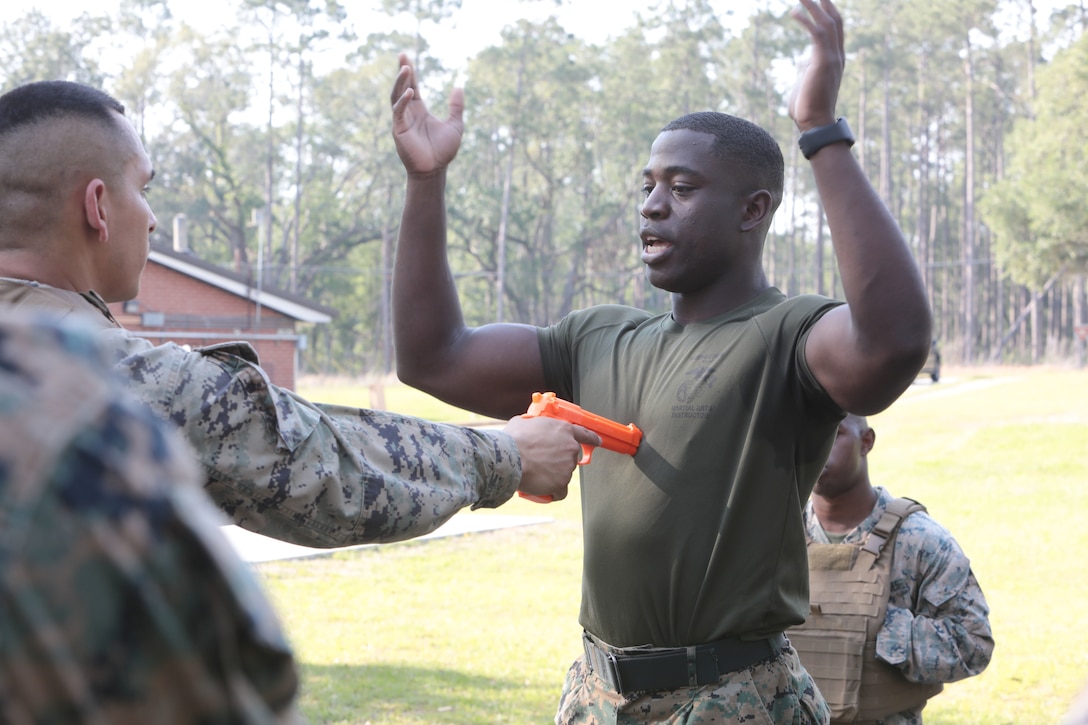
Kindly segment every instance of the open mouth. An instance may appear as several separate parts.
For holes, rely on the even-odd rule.
[[[658,260],[674,247],[671,243],[651,234],[642,234],[643,249],[641,257],[644,263],[650,264]]]

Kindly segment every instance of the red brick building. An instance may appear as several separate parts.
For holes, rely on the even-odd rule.
[[[282,291],[258,286],[254,280],[201,260],[190,252],[153,247],[143,276],[138,297],[130,302],[110,304],[111,311],[125,328],[154,342],[171,342],[197,347],[244,339],[256,348],[262,366],[275,384],[293,389],[298,367],[298,353],[306,346],[306,336],[295,329],[298,323],[327,324],[336,311]]]

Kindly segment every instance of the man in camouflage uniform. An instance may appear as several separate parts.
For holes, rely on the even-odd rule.
[[[9,311],[0,322],[0,575],[0,721],[8,725],[121,725],[213,723],[266,724],[296,722],[294,702],[298,679],[291,651],[269,604],[248,567],[238,559],[219,528],[224,519],[202,492],[192,456],[172,430],[129,395],[104,363],[90,333],[48,324],[15,322]]]
[[[302,545],[324,547],[402,540],[432,531],[463,507],[495,507],[509,499],[517,488],[527,493],[562,498],[581,452],[580,443],[599,444],[599,437],[585,429],[552,419],[512,419],[503,431],[480,431],[433,423],[387,412],[314,404],[270,383],[250,345],[235,342],[191,351],[173,344],[155,345],[120,328],[105,304],[135,298],[156,222],[145,195],[154,174],[151,163],[122,106],[107,94],[82,85],[58,81],[26,84],[0,98],[0,305],[80,318],[94,330],[132,392],[158,415],[178,427],[198,454],[208,493],[237,523],[247,529]]]
[[[861,667],[885,669],[891,679],[878,680],[867,690],[867,678],[861,680],[861,711],[884,712],[893,688],[903,701],[916,703],[899,712],[885,712],[866,722],[882,725],[920,725],[926,700],[941,689],[941,685],[979,674],[988,666],[994,647],[986,600],[972,571],[969,560],[950,533],[921,509],[902,517],[898,530],[884,535],[893,546],[887,580],[890,585],[884,619],[876,624],[875,657],[879,662],[865,661]],[[834,445],[803,514],[811,553],[813,545],[837,544],[864,547],[878,535],[879,523],[895,499],[887,490],[871,486],[866,459],[875,442],[875,432],[862,416],[848,415],[839,426]],[[824,680],[801,638],[803,632],[789,633],[801,654],[802,663],[812,672],[826,694],[838,684]],[[830,680],[841,678],[843,673],[833,672]],[[845,601],[845,597],[831,596],[834,602]],[[829,621],[843,621],[842,615],[834,616]],[[833,718],[832,723],[856,721]]]

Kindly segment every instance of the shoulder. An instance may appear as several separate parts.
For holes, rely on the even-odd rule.
[[[121,361],[129,358],[146,361],[150,364],[159,366],[172,361],[176,364],[196,364],[202,361],[241,362],[251,365],[259,365],[259,360],[256,351],[250,343],[243,341],[233,341],[195,348],[179,345],[173,342],[155,343],[123,328],[114,328],[100,331],[97,336],[105,352],[112,361]]]
[[[7,313],[0,322],[0,359],[3,363],[2,371],[8,379],[21,378],[46,380],[59,377],[58,369],[76,367],[101,372],[105,371],[104,359],[93,335],[82,325],[66,323],[51,315]]]
[[[155,343],[123,329],[113,329],[99,332],[99,340],[116,371],[124,380],[128,389],[150,405],[169,408],[173,400],[188,396],[205,397],[208,388],[223,389],[226,380],[239,376],[262,387],[270,385],[266,374],[259,366],[256,352],[250,344],[245,342],[230,342],[204,347],[192,348],[171,342]]]
[[[777,290],[773,290],[779,297],[778,301],[759,310],[752,316],[752,322],[766,355],[775,360],[777,364],[794,373],[785,378],[790,386],[796,385],[796,396],[805,401],[829,424],[833,421],[836,426],[844,413],[826,391],[809,366],[806,352],[805,343],[809,334],[819,320],[829,311],[844,304],[840,301],[817,295],[807,295],[785,298]],[[823,441],[823,432],[818,437]]]
[[[912,581],[934,605],[939,605],[967,586],[972,576],[970,561],[950,531],[926,512],[918,511],[905,518],[896,538],[893,560],[894,574],[902,579]]]
[[[109,485],[133,486],[129,498],[150,486],[151,472],[169,469],[163,479],[191,476],[187,452],[176,449],[177,443],[148,409],[134,398],[110,368],[97,343],[97,336],[58,321],[39,319],[0,322],[0,424],[5,432],[0,438],[0,460],[21,459],[20,466],[6,467],[44,487],[48,485],[92,504],[106,495],[95,487]]]
[[[910,514],[904,519],[899,531],[897,542],[901,543],[905,549],[914,549],[932,554],[938,554],[942,552],[961,552],[960,548],[951,532],[928,513],[928,511],[922,510]]]
[[[21,315],[37,315],[46,316],[53,320],[71,323],[77,321],[80,326],[87,329],[106,329],[118,326],[104,302],[92,292],[85,295],[33,281],[7,278],[0,278],[0,306],[16,308]]]
[[[895,555],[897,560],[904,561],[910,560],[917,561],[935,562],[953,555],[962,554],[952,534],[923,508],[907,514],[900,523],[895,540]],[[877,500],[871,513],[860,527],[868,531],[874,529],[886,513],[890,505],[899,499],[881,486],[873,486],[877,493]],[[924,506],[924,502],[917,502]]]
[[[0,323],[0,423],[5,427],[5,435],[0,436],[0,445],[4,456],[29,457],[29,450],[40,450],[54,456],[80,427],[99,416],[112,399],[118,383],[110,374],[93,336],[81,328],[62,324],[51,318],[29,317],[9,317]]]
[[[647,311],[632,307],[621,305],[605,304],[573,311],[564,317],[563,322],[570,324],[596,324],[600,325],[615,324],[639,324],[656,317],[662,317],[665,313],[655,315]]]
[[[904,517],[899,527],[896,539],[897,549],[909,550],[938,551],[949,542],[957,546],[950,532],[932,517],[925,508],[925,503],[908,498],[901,499],[880,486],[873,486],[877,493],[877,501],[871,514],[865,523],[867,528],[873,528],[884,515],[894,501],[914,502],[922,506],[921,510],[915,510]]]
[[[750,329],[756,332],[767,350],[776,354],[793,355],[806,376],[810,377],[803,352],[803,342],[816,324],[827,312],[845,303],[818,295],[805,295],[786,297],[776,289],[771,288],[732,314],[746,316],[750,323]]]
[[[774,321],[782,325],[791,324],[803,327],[806,322],[813,322],[821,317],[828,311],[843,304],[842,301],[819,295],[802,295],[786,297],[777,290],[772,290],[773,295],[764,294],[757,298],[757,304],[753,306],[753,318],[763,321]]]
[[[566,315],[556,324],[548,327],[540,328],[539,334],[542,339],[562,337],[577,339],[593,334],[620,334],[625,331],[630,331],[667,317],[667,313],[655,315],[643,310],[621,305],[597,305],[592,307],[572,311]]]

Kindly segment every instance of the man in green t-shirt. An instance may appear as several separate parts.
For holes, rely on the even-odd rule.
[[[419,96],[415,71],[404,55],[392,95],[394,139],[407,172],[407,193],[393,281],[398,372],[403,380],[456,405],[501,417],[525,410],[533,392],[551,390],[599,415],[639,425],[644,435],[636,455],[599,454],[581,473],[585,546],[581,614],[584,650],[567,675],[556,723],[733,722],[826,723],[828,708],[782,632],[803,620],[808,608],[806,555],[801,512],[845,411],[866,414],[886,408],[914,379],[929,351],[931,320],[924,287],[904,238],[849,150],[853,136],[834,110],[844,67],[842,20],[830,0],[805,0],[793,16],[812,36],[812,54],[788,106],[821,195],[837,257],[846,303],[811,295],[789,299],[769,285],[761,260],[764,240],[783,194],[784,162],[778,143],[759,126],[723,113],[686,114],[661,129],[643,171],[641,218],[642,259],[651,284],[671,294],[671,312],[656,315],[627,307],[601,306],[575,312],[549,328],[504,323],[466,327],[445,252],[445,184],[447,167],[459,150],[464,95],[455,89],[445,123],[430,114]]]

